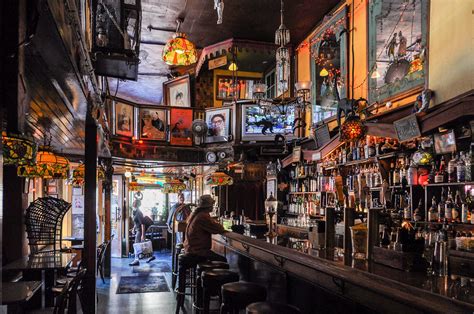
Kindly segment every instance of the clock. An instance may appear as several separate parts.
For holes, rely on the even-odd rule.
[[[211,163],[215,163],[217,161],[217,157],[215,153],[213,152],[207,152],[206,154],[206,158],[207,162]]]
[[[226,158],[226,153],[223,151],[218,152],[217,154],[219,158],[219,159],[223,159]]]

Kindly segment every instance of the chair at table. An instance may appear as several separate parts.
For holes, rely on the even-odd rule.
[[[100,276],[102,280],[104,284],[105,282],[104,276],[104,272],[105,254],[107,249],[110,244],[110,240],[101,244],[97,249],[97,271],[100,275]]]

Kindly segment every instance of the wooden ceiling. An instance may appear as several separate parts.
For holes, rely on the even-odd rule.
[[[213,7],[214,1],[208,0],[142,0],[142,19],[140,63],[138,81],[121,81],[118,85],[117,96],[137,102],[157,104],[161,102],[162,96],[162,83],[167,80],[167,75],[170,71],[169,67],[161,61],[162,50],[165,43],[173,34],[176,27],[176,19],[180,18],[184,19],[180,31],[185,32],[190,40],[194,42],[199,49],[230,38],[246,39],[273,43],[275,31],[280,23],[280,0],[224,0],[223,24],[217,25],[217,14]],[[291,43],[295,45],[301,42],[324,16],[329,13],[341,0],[286,0],[285,5],[285,24],[291,31]],[[115,94],[117,83],[115,79],[109,79],[111,93]],[[149,25],[153,26],[153,31],[148,29]]]

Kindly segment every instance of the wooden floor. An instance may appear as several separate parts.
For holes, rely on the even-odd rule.
[[[116,294],[118,284],[121,276],[146,276],[150,274],[142,274],[134,273],[132,267],[128,266],[132,259],[126,258],[112,258],[112,275],[111,279],[107,279],[105,284],[99,279],[97,283],[98,300],[99,300],[97,313],[152,313],[161,314],[175,313],[176,301],[176,294],[172,292],[171,283],[171,272],[161,273],[153,273],[150,275],[155,275],[160,274],[165,275],[166,280],[171,292],[152,292],[144,293]],[[150,263],[155,263],[158,261],[166,261],[171,266],[171,257],[170,253],[159,253],[155,252],[156,260]],[[186,313],[192,313],[190,299],[185,304]],[[145,261],[141,261],[140,267],[146,267]]]

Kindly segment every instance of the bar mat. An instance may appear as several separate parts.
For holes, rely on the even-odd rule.
[[[145,274],[156,273],[171,272],[171,268],[169,264],[170,263],[164,262],[159,261],[157,262],[152,262],[149,264],[144,264],[143,266],[142,262],[139,266],[135,266],[134,265],[132,273]]]
[[[169,292],[170,290],[164,276],[160,275],[156,276],[125,276],[121,277],[117,290],[116,294],[142,293],[153,292]]]

